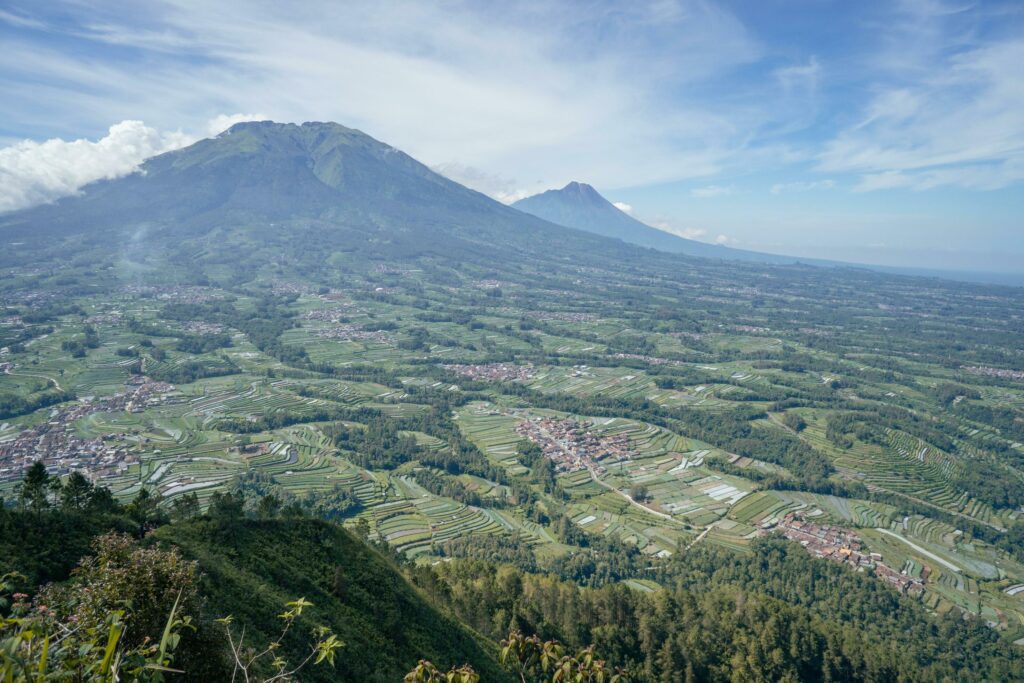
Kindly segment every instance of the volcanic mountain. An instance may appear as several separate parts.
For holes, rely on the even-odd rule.
[[[652,227],[626,214],[606,199],[590,185],[574,181],[557,190],[550,190],[515,202],[512,207],[554,223],[583,230],[641,246],[668,252],[708,258],[754,261],[765,263],[794,263],[797,259],[790,257],[740,250],[684,238]]]
[[[135,174],[89,184],[78,194],[49,204],[0,216],[0,238],[10,247],[0,261],[23,263],[61,245],[87,249],[98,246],[121,252],[189,251],[197,261],[214,260],[271,247],[270,256],[283,250],[359,253],[371,258],[397,258],[430,254],[441,257],[507,260],[520,255],[613,253],[627,247],[583,231],[568,229],[523,213],[438,175],[406,154],[359,131],[332,123],[281,124],[267,121],[240,123],[218,136],[147,160]]]

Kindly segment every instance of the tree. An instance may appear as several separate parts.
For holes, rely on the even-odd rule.
[[[171,516],[176,520],[186,520],[191,519],[200,513],[200,506],[198,498],[195,492],[190,492],[173,499],[171,506]]]
[[[217,492],[211,497],[208,512],[212,518],[222,523],[228,523],[244,518],[244,512],[245,496],[240,491],[238,494]]]
[[[279,497],[274,494],[268,494],[260,498],[257,504],[256,509],[257,516],[262,519],[271,519],[276,518],[283,504]]]
[[[75,471],[70,474],[64,484],[60,492],[61,505],[63,509],[81,511],[87,508],[90,504],[92,497],[94,485],[79,472]]]
[[[447,672],[443,673],[433,664],[426,660],[420,660],[416,667],[404,676],[403,683],[476,683],[480,682],[480,677],[469,664],[465,664],[458,668],[454,667]]]
[[[143,536],[148,529],[166,522],[167,518],[165,513],[160,508],[160,494],[151,494],[148,488],[143,487],[130,504],[125,508],[129,517],[137,525],[139,537]]]
[[[15,594],[10,617],[0,619],[0,681],[111,681],[128,680],[149,683],[158,683],[164,681],[164,672],[179,672],[169,667],[183,631],[192,628],[190,616],[179,617],[177,602],[170,611],[159,640],[132,647],[126,644],[124,636],[128,616],[124,610],[109,611],[100,625],[85,627],[73,616],[56,616],[48,606],[33,606],[24,600],[24,594]],[[6,601],[2,596],[15,576],[6,575],[0,578],[0,605]]]
[[[298,665],[291,665],[278,653],[286,636],[307,607],[312,607],[312,603],[300,597],[298,600],[286,603],[286,611],[279,615],[284,624],[280,635],[264,649],[257,651],[243,646],[244,630],[237,638],[231,627],[234,619],[229,615],[216,621],[225,627],[234,666],[234,671],[231,680],[253,681],[257,667],[265,663],[260,660],[269,659],[270,675],[257,680],[267,683],[278,681],[293,681],[296,673],[311,661],[316,665],[326,661],[333,667],[336,651],[342,648],[346,645],[326,628],[321,626],[316,628],[317,639],[310,645],[308,655]]]
[[[96,538],[92,546],[95,555],[83,560],[69,583],[50,585],[41,590],[34,603],[29,603],[24,594],[14,593],[10,617],[0,620],[0,680],[37,681],[162,681],[172,662],[171,655],[189,632],[194,631],[193,620],[198,613],[198,576],[195,563],[184,560],[176,550],[166,551],[155,548],[142,548],[126,534],[109,534]],[[202,649],[203,641],[191,640],[183,660],[211,660],[216,652]],[[0,603],[13,579],[10,575],[0,578]]]
[[[24,509],[30,510],[38,514],[51,507],[51,498],[59,489],[59,481],[49,475],[42,460],[32,464],[28,469],[23,480],[18,489],[19,503]]]
[[[647,487],[641,484],[633,486],[630,491],[630,497],[639,502],[646,502],[649,497],[649,493]]]
[[[629,683],[629,674],[619,668],[613,669],[596,656],[594,645],[579,650],[575,656],[567,654],[564,646],[556,640],[543,641],[536,635],[527,637],[514,629],[502,643],[500,660],[508,670],[518,675],[522,683]]]

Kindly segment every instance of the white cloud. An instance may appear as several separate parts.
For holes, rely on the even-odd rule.
[[[942,186],[957,186],[976,189],[997,189],[1024,179],[1024,69],[1024,39],[1014,38],[957,51],[947,58],[935,57],[930,65],[916,64],[912,78],[881,86],[866,107],[861,120],[843,130],[824,146],[818,159],[818,169],[827,172],[853,172],[862,175],[856,191],[898,188],[927,189]]]
[[[821,67],[816,57],[812,56],[806,64],[792,66],[776,69],[773,73],[776,80],[784,90],[797,90],[812,91],[817,88],[821,74]]]
[[[180,131],[161,131],[140,121],[127,120],[111,126],[105,136],[95,141],[86,139],[66,140],[56,138],[41,142],[24,140],[0,149],[0,212],[26,208],[72,194],[90,182],[120,177],[134,172],[145,159],[192,144],[200,137]],[[237,121],[250,120],[243,115],[221,115],[207,123],[206,133],[218,132]]]
[[[677,225],[673,222],[662,219],[646,220],[644,223],[658,229],[687,239],[696,240],[704,240],[708,234],[707,230],[701,228],[685,227]]]
[[[432,167],[434,171],[454,181],[485,194],[505,204],[510,204],[531,194],[531,192],[519,187],[515,180],[505,178],[497,174],[489,173],[478,168],[454,162],[446,162]]]
[[[208,122],[206,132],[209,137],[214,137],[238,123],[253,121],[264,121],[271,118],[263,114],[245,114],[239,113],[230,115],[222,114],[212,119]]]
[[[690,195],[695,198],[713,198],[731,194],[736,189],[732,186],[709,185],[705,187],[691,189]]]
[[[612,202],[613,205],[621,211],[627,214],[633,214],[633,208],[630,204],[623,202]]]
[[[725,246],[737,244],[738,240],[723,234],[718,234],[714,241],[716,244]]]
[[[94,130],[129,113],[159,128],[182,126],[195,131],[217,111],[258,111],[278,121],[332,120],[358,128],[432,165],[452,161],[529,180],[529,186],[556,186],[586,171],[586,181],[601,186],[619,187],[702,177],[720,172],[746,145],[746,133],[760,114],[748,108],[723,108],[714,98],[673,96],[680,91],[695,92],[699,84],[719,84],[730,71],[761,58],[761,45],[728,9],[702,0],[655,0],[626,4],[600,0],[582,14],[577,6],[537,3],[531,5],[412,3],[400,0],[346,3],[310,0],[299,13],[281,3],[251,3],[240,0],[159,0],[141,5],[123,0],[98,4],[60,3],[60,19],[48,27],[53,36],[68,32],[90,49],[66,50],[67,40],[29,41],[15,36],[0,53],[0,86],[7,96],[0,104],[0,118],[28,127],[29,122],[73,111],[75,125]],[[120,58],[126,48],[143,53],[139,60]],[[26,13],[47,15],[25,1]]]
[[[836,187],[835,181],[828,179],[817,181],[800,181],[785,183],[774,184],[771,188],[771,193],[776,195],[791,192],[802,192],[816,190],[832,189]]]

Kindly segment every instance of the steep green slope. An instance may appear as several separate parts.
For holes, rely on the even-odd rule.
[[[265,643],[281,629],[277,616],[286,602],[302,597],[313,603],[308,621],[298,623],[285,639],[284,654],[291,661],[300,661],[313,637],[312,624],[328,625],[346,644],[333,667],[311,667],[302,672],[303,681],[397,681],[423,657],[445,668],[468,661],[489,681],[507,680],[496,660],[496,648],[429,604],[385,557],[338,526],[314,520],[236,521],[223,525],[208,520],[161,527],[152,538],[178,546],[187,557],[197,560],[203,576],[201,589],[211,613],[233,616],[238,624],[245,624],[248,642]]]

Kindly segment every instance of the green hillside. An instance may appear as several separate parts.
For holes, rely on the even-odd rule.
[[[285,603],[301,596],[313,603],[308,623],[328,626],[346,644],[333,667],[311,667],[300,676],[303,681],[397,681],[424,657],[444,668],[469,662],[490,681],[510,680],[497,663],[497,648],[434,607],[407,582],[393,562],[337,525],[311,520],[241,520],[225,525],[203,520],[160,528],[150,539],[179,546],[186,557],[197,560],[202,573],[201,590],[211,615],[232,615],[238,624],[246,625],[248,636],[255,642],[268,642],[281,629],[276,618]],[[297,660],[306,644],[315,638],[311,626],[300,624],[289,635],[283,648]]]
[[[39,576],[17,587],[33,597],[31,611],[14,603],[13,616],[37,613],[85,629],[106,611],[123,610],[127,642],[155,642],[173,603],[198,629],[182,629],[182,641],[172,654],[170,680],[227,680],[233,667],[227,631],[217,620],[230,615],[232,636],[257,652],[278,640],[272,654],[294,665],[301,662],[326,629],[343,642],[332,663],[307,664],[293,678],[300,681],[398,681],[423,658],[443,669],[468,664],[488,683],[516,680],[498,661],[498,643],[513,630],[563,642],[571,653],[592,645],[637,681],[710,680],[855,680],[862,681],[1019,680],[1023,655],[982,624],[951,615],[935,620],[919,605],[850,570],[812,560],[803,551],[777,539],[757,542],[747,557],[709,546],[681,557],[649,574],[652,580],[607,583],[599,588],[582,588],[571,581],[494,562],[495,546],[479,548],[486,560],[459,560],[434,566],[396,561],[333,522],[292,517],[254,518],[221,499],[214,513],[172,522],[154,516],[144,539],[102,535],[110,528],[130,528],[134,507],[99,512],[44,509],[36,513],[0,512],[3,558],[0,571],[33,571],[37,549],[81,567],[73,572],[54,570],[45,578],[58,583],[41,586]],[[12,663],[14,620],[0,625],[0,674]],[[310,604],[282,637],[281,615],[287,604],[300,598]],[[248,670],[258,681],[272,672],[269,658]],[[609,562],[606,551],[591,549],[584,561]],[[60,538],[46,537],[57,526],[69,529]],[[8,592],[0,589],[1,606],[11,609]],[[526,680],[548,683],[550,676]],[[57,650],[52,660],[66,661]]]

